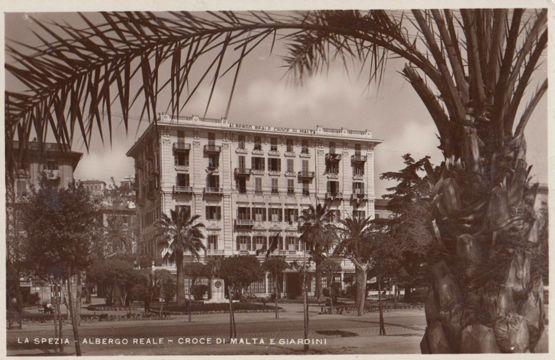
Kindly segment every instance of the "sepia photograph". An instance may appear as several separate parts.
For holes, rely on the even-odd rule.
[[[5,228],[3,284],[5,356],[81,356],[423,354],[549,353],[548,142],[548,7],[501,7],[503,2],[472,8],[438,8],[416,0],[413,8],[379,9],[372,0],[336,10],[326,6],[300,10],[247,3],[245,9],[189,10],[190,0],[178,8],[164,8],[162,0],[157,9],[80,11],[57,7],[4,12],[4,140]]]

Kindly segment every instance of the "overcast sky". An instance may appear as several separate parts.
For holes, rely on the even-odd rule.
[[[437,148],[438,142],[433,122],[412,88],[399,73],[405,62],[401,60],[389,60],[381,85],[367,85],[366,79],[358,77],[358,69],[354,67],[350,75],[346,74],[341,63],[331,66],[329,73],[319,74],[309,79],[302,85],[295,85],[284,76],[285,70],[279,55],[284,54],[282,46],[275,49],[272,56],[268,55],[268,45],[253,52],[244,63],[228,118],[230,122],[310,128],[320,125],[327,127],[344,127],[352,129],[370,129],[375,137],[385,141],[375,149],[376,190],[378,195],[382,195],[388,185],[379,179],[378,175],[386,171],[397,170],[402,167],[402,154],[409,153],[416,157],[431,155],[436,164],[443,160]],[[135,125],[126,137],[121,126],[116,132],[113,146],[102,144],[96,135],[90,153],[84,155],[75,172],[76,179],[101,179],[107,181],[113,176],[117,180],[134,175],[133,160],[124,155],[136,139]],[[547,102],[545,97],[538,106],[526,130],[529,163],[533,165],[532,173],[536,180],[543,183],[547,183]],[[26,42],[33,41],[31,29],[36,29],[25,14],[6,14],[6,37]],[[228,88],[217,88],[208,116],[217,118],[224,115],[228,97]],[[185,114],[203,114],[209,89],[204,88],[192,101]],[[64,20],[74,23],[81,21],[73,14],[51,14],[39,14],[40,19]],[[84,147],[74,144],[75,150],[85,151]],[[6,83],[8,90],[11,84],[8,76]],[[545,73],[545,63],[539,69]]]

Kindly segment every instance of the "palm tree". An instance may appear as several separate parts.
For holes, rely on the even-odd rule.
[[[204,238],[204,224],[196,221],[201,217],[198,215],[190,216],[191,213],[180,207],[175,210],[170,210],[170,217],[163,213],[161,217],[156,223],[157,229],[157,236],[163,243],[165,247],[162,252],[163,258],[176,263],[177,274],[176,297],[177,304],[183,304],[185,300],[184,287],[184,274],[183,267],[184,253],[186,252],[198,260],[200,257],[200,251],[205,250],[205,246],[202,241]]]
[[[328,67],[332,59],[356,58],[369,73],[369,80],[380,80],[388,57],[400,57],[407,62],[402,72],[424,104],[436,126],[444,160],[440,177],[434,185],[434,225],[438,248],[444,259],[431,268],[431,293],[427,311],[428,327],[421,346],[423,352],[443,352],[534,351],[545,325],[541,276],[530,272],[530,249],[538,246],[537,221],[532,209],[536,189],[530,182],[523,131],[547,89],[546,73],[537,72],[547,44],[547,9],[493,9],[378,11],[314,11],[289,13],[241,12],[202,13],[174,12],[164,15],[147,12],[125,13],[102,13],[103,20],[95,24],[82,14],[87,27],[38,23],[43,29],[40,47],[14,43],[6,48],[14,63],[5,64],[7,71],[21,82],[22,91],[7,91],[5,116],[8,198],[12,198],[14,153],[11,142],[16,137],[25,144],[33,131],[42,140],[50,130],[59,143],[71,144],[75,133],[80,133],[88,147],[95,126],[103,133],[105,124],[111,140],[112,107],[120,105],[126,129],[130,110],[140,100],[141,117],[153,118],[162,108],[157,101],[160,93],[169,88],[168,112],[177,117],[202,83],[210,82],[212,95],[217,80],[229,72],[233,77],[229,98],[231,102],[243,59],[265,40],[287,42],[286,66],[299,78]],[[159,73],[163,63],[170,63],[170,76]],[[510,323],[522,336],[510,336],[506,329]],[[236,56],[229,67],[221,66],[231,53]],[[497,310],[496,303],[511,304]],[[200,75],[194,82],[191,73]]]
[[[316,286],[315,289],[318,297],[320,292],[321,282],[318,272],[319,265],[326,257],[331,249],[336,235],[334,226],[329,222],[330,218],[330,213],[327,203],[323,204],[319,203],[315,206],[311,205],[308,208],[304,209],[298,219],[299,223],[300,242],[305,244],[305,254],[308,253],[309,257],[304,259],[301,264],[296,266],[302,273],[303,304],[304,314],[304,339],[308,337],[309,316],[308,309],[308,288],[310,288],[307,277],[307,272],[311,262],[315,263]],[[308,345],[305,344],[303,349],[308,350]]]
[[[339,256],[343,256],[349,259],[355,266],[357,290],[356,298],[357,310],[357,315],[361,316],[364,311],[366,292],[367,273],[370,267],[372,259],[372,245],[370,241],[369,233],[371,230],[372,221],[370,217],[364,218],[353,216],[340,221],[340,225],[337,229],[340,235],[340,240],[334,251],[334,255]]]

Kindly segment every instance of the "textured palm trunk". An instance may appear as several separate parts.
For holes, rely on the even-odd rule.
[[[356,285],[357,283],[356,293],[357,316],[362,316],[364,312],[364,309],[366,297],[366,288],[367,274],[365,269],[356,266]]]
[[[538,247],[537,220],[534,211],[535,188],[528,183],[528,167],[525,160],[526,145],[523,137],[504,139],[505,143],[494,147],[490,138],[479,139],[475,126],[465,126],[459,141],[464,142],[464,149],[461,161],[447,161],[443,166],[443,174],[437,183],[434,198],[434,229],[438,249],[444,254],[442,259],[430,267],[431,284],[425,307],[427,326],[421,345],[422,353],[464,353],[535,352],[537,343],[544,329],[545,318],[542,277],[532,269],[534,250]],[[469,117],[469,123],[474,123],[475,119]]]
[[[183,255],[181,251],[176,251],[175,257],[176,269],[176,301],[178,305],[184,304],[185,300],[184,282],[183,263]]]
[[[276,274],[274,278],[274,291],[275,309],[275,319],[278,319],[279,317],[278,304],[278,283],[277,285],[278,279],[278,275]]]

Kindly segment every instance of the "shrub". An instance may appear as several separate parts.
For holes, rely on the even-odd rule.
[[[195,300],[203,300],[204,296],[207,292],[208,290],[208,286],[204,284],[197,284],[199,285],[194,285],[191,290],[192,294],[193,295]]]

